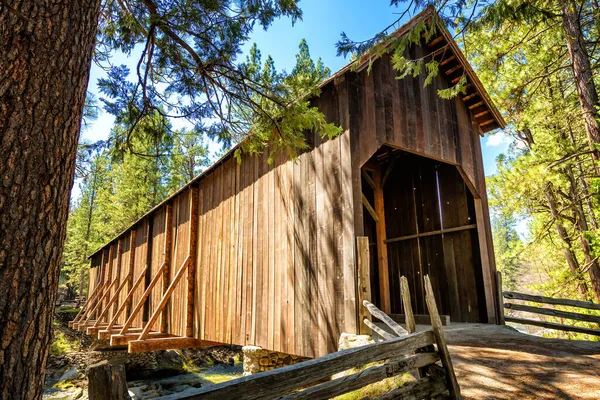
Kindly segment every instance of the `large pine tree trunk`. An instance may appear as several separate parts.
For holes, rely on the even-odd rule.
[[[23,0],[17,1],[0,1],[0,374],[0,399],[40,399],[42,394],[45,367],[51,338],[52,317],[59,276],[59,266],[66,230],[69,196],[74,176],[76,150],[98,20],[100,0]]]
[[[598,95],[594,83],[590,61],[584,41],[581,25],[579,18],[579,7],[573,0],[561,0],[562,8],[562,16],[563,28],[565,32],[569,56],[572,62],[572,66],[581,109],[589,144],[595,164],[596,175],[600,175],[600,152],[594,145],[600,143],[600,125],[596,119],[599,116],[596,107],[600,106]]]

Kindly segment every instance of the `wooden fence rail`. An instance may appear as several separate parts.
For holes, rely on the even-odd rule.
[[[415,328],[414,320],[407,322],[407,329],[403,328],[369,301],[364,300],[364,306],[373,317],[386,325],[387,329],[382,328],[366,317],[363,321],[386,340],[361,347],[344,350],[294,365],[265,372],[198,389],[193,393],[170,396],[171,400],[211,399],[238,400],[271,399],[327,399],[347,393],[377,382],[415,369],[419,371],[419,379],[414,382],[398,387],[386,394],[382,398],[403,398],[420,399],[434,397],[448,391],[451,399],[461,399],[460,391],[444,338],[441,321],[433,295],[429,278],[425,277],[427,303],[432,323],[432,328],[421,332],[414,332]],[[334,375],[373,363],[379,363],[358,372],[328,380]],[[412,310],[408,311],[407,316],[412,316]],[[439,360],[443,366],[436,365]],[[408,292],[405,297],[410,298]]]
[[[549,308],[513,303],[504,302],[504,309],[551,316],[561,318],[600,324],[600,316],[596,316],[592,315]],[[596,310],[600,310],[600,304],[590,302],[568,299],[554,298],[508,291],[506,291],[501,293],[504,299],[515,300],[520,300],[543,304],[558,305]],[[504,317],[505,321],[520,324],[537,326],[555,330],[565,331],[600,336],[600,329],[596,329],[574,326],[560,323],[556,323],[524,318],[516,317],[505,315]]]

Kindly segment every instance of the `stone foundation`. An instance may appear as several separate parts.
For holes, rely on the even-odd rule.
[[[291,365],[308,360],[308,358],[277,352],[262,349],[261,347],[255,346],[242,346],[244,375],[249,375]]]

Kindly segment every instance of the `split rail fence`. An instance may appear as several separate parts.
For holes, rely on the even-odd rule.
[[[559,318],[600,324],[600,316],[568,311],[559,310],[551,308],[535,306],[524,304],[505,302],[504,309],[518,311]],[[503,291],[502,298],[509,300],[518,300],[542,304],[566,306],[595,310],[600,310],[600,304],[590,302],[533,295],[509,291]],[[551,322],[533,319],[504,315],[504,321],[520,324],[536,326],[556,330],[572,332],[600,336],[600,329],[596,329]]]
[[[380,398],[385,399],[409,398],[414,399],[430,398],[446,393],[453,399],[461,399],[460,391],[444,336],[442,323],[435,301],[429,276],[425,276],[426,299],[431,322],[431,328],[417,333],[410,300],[405,302],[406,328],[402,327],[374,305],[365,300],[363,304],[370,315],[364,319],[364,323],[384,340],[370,345],[341,351],[294,365],[257,374],[202,388],[192,394],[188,393],[172,397],[173,400],[230,399],[246,400],[263,399],[327,399],[350,392],[391,377],[413,370],[417,371],[417,380],[394,389]],[[331,378],[337,374],[374,363],[365,369],[352,374]],[[406,277],[402,277],[403,284],[403,298],[410,299]],[[371,321],[373,317],[385,324],[387,329]],[[441,366],[436,363],[441,360]]]

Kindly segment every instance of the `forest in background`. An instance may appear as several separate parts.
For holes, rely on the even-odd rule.
[[[600,66],[600,9],[597,1],[572,2],[572,10],[564,10],[562,2],[540,1],[488,1],[473,13],[465,13],[465,8],[441,14],[447,24],[450,16],[455,17],[455,37],[508,123],[505,132],[512,140],[509,151],[497,159],[498,173],[488,178],[488,182],[497,268],[504,274],[504,289],[596,302],[600,301],[600,192],[597,140],[590,137],[589,123],[582,108],[581,80],[591,79],[597,108],[598,70]],[[156,112],[137,123],[133,135],[123,124],[115,126],[108,141],[101,143],[81,143],[78,156],[77,175],[81,191],[80,198],[72,200],[62,270],[62,281],[75,292],[85,280],[89,254],[184,184],[219,157],[210,153],[204,139],[206,132],[195,130],[175,131],[161,113]],[[270,57],[263,63],[256,46],[246,61],[247,70],[265,85],[316,84],[330,73],[319,60],[316,64],[311,60],[307,44],[302,42],[297,59],[297,66],[291,73],[277,72]],[[394,46],[394,64],[399,76],[409,79],[420,73],[437,74],[436,61],[426,59],[410,60],[398,55],[417,38],[427,34],[427,26],[415,28],[418,35]],[[568,35],[565,27],[567,23],[578,25],[583,38],[576,38],[589,64],[589,77],[583,76],[574,69],[572,58],[573,37]],[[363,42],[359,47],[343,36],[338,46],[341,54],[360,54],[374,43]],[[460,94],[460,83],[452,92],[440,93],[444,98]],[[525,219],[527,233],[519,235],[517,224]],[[225,136],[224,148],[236,142],[238,138]],[[570,333],[557,333],[558,336],[577,338],[583,336]],[[115,93],[107,86],[105,94],[112,98]],[[243,119],[244,110],[238,110],[238,118]],[[571,16],[572,21],[564,21],[567,14]],[[111,102],[104,105],[110,112]]]

